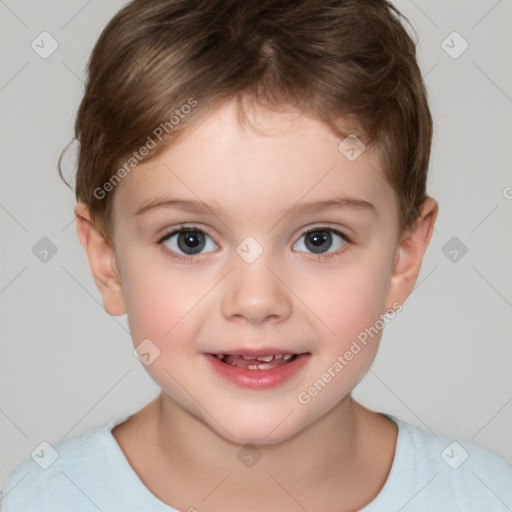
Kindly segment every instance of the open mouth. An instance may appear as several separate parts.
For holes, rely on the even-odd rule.
[[[281,350],[267,347],[259,350],[240,350],[237,354],[219,353],[203,353],[214,371],[223,378],[240,387],[258,390],[274,388],[283,384],[297,374],[307,365],[311,355],[311,352],[295,353],[285,352]]]
[[[302,354],[282,353],[277,354],[272,354],[255,357],[242,355],[220,354],[211,354],[224,364],[252,370],[267,370],[279,367],[287,364],[293,361]]]

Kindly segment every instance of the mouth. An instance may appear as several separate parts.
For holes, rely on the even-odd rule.
[[[288,353],[278,353],[276,354],[271,354],[258,356],[227,354],[213,354],[217,359],[223,363],[241,368],[245,368],[251,370],[267,370],[281,366],[291,362],[302,354]]]
[[[236,353],[205,353],[204,355],[217,373],[226,379],[240,386],[256,389],[263,389],[277,386],[283,383],[297,373],[306,365],[311,353],[307,352],[297,353],[287,352],[277,349],[272,350],[267,349],[258,351],[243,351]]]

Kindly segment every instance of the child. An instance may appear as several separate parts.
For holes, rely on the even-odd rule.
[[[389,415],[369,411],[352,399],[350,393],[372,365],[384,326],[398,314],[414,286],[437,214],[437,203],[425,193],[432,129],[430,113],[413,43],[398,19],[400,14],[384,0],[135,0],[118,13],[103,32],[90,58],[88,83],[75,125],[80,148],[76,186],[78,234],[109,315],[127,314],[136,354],[163,392],[142,410],[74,439],[64,440],[46,449],[59,457],[45,465],[28,458],[13,470],[4,486],[4,512],[39,511],[309,511],[500,511],[512,508],[510,465],[502,458],[472,443],[453,441],[428,434]]]

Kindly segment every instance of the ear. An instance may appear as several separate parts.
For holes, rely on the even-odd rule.
[[[438,206],[435,200],[428,198],[423,205],[421,212],[414,226],[407,231],[402,237],[398,248],[397,249],[393,272],[391,276],[387,299],[387,308],[396,302],[403,303],[412,291],[417,280],[421,266],[422,260],[431,238],[438,211]]]
[[[81,244],[85,250],[92,273],[96,284],[101,293],[103,300],[103,306],[108,313],[114,316],[123,315],[125,312],[125,306],[122,291],[121,281],[114,252],[113,245],[108,241],[94,228],[91,217],[89,208],[83,203],[79,203],[75,209],[75,214],[77,222],[77,233]]]

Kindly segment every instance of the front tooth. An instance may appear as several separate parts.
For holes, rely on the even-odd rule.
[[[293,354],[288,354],[284,355],[284,360],[287,361],[293,357]]]
[[[283,354],[275,354],[274,357],[276,360],[279,359],[281,359],[283,356]]]
[[[250,360],[254,359],[254,358],[250,356],[244,356],[246,355],[242,356],[244,360]]]
[[[267,355],[269,356],[261,356],[256,358],[257,360],[266,362],[270,362],[273,358],[275,356],[271,355]]]
[[[269,369],[273,368],[273,365],[267,364],[259,364],[258,367],[258,369],[263,370]]]

